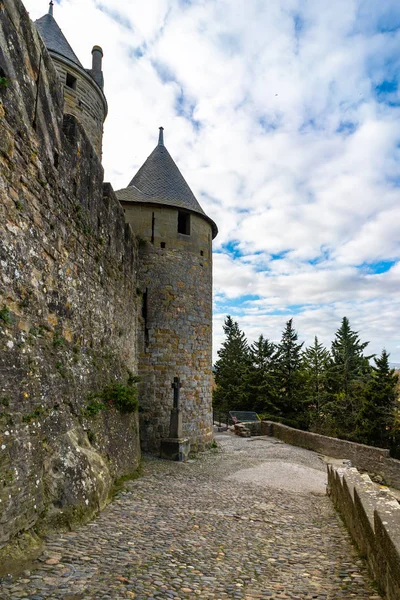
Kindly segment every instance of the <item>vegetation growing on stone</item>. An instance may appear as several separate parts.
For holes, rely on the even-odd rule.
[[[56,347],[60,347],[64,345],[65,344],[65,340],[62,336],[57,333],[55,333],[53,339],[53,346]]]
[[[292,318],[287,323],[278,344],[261,337],[249,347],[244,334],[229,315],[225,320],[224,329],[226,338],[218,353],[219,357],[215,365],[215,377],[214,406],[217,411],[240,410],[253,410],[268,419],[275,420],[294,427],[365,444],[390,448],[393,456],[400,457],[400,409],[396,389],[398,377],[389,365],[389,356],[384,349],[379,358],[374,358],[375,366],[369,364],[373,356],[364,354],[369,342],[362,342],[357,331],[352,331],[348,319],[344,317],[329,350],[323,347],[316,336],[312,345],[304,349],[293,326]]]
[[[59,360],[56,364],[56,368],[62,378],[66,378],[67,376],[67,370],[65,365],[60,361]]]
[[[0,397],[0,406],[5,407],[5,408],[9,407],[10,402],[8,397],[2,396],[4,397]]]
[[[35,420],[43,416],[45,412],[43,408],[42,407],[38,407],[35,409],[30,413],[22,417],[22,422],[25,423],[30,423]]]
[[[86,407],[84,411],[85,416],[89,417],[97,415],[100,411],[105,409],[106,405],[102,401],[95,398],[89,400],[89,402]]]
[[[7,306],[3,306],[3,307],[0,311],[0,321],[4,322],[6,324],[10,324],[12,321],[12,317],[11,312]]]
[[[132,413],[138,411],[138,405],[137,390],[135,386],[138,380],[137,377],[130,375],[127,384],[117,383],[113,383],[108,385],[102,390],[90,396],[90,400],[85,409],[85,416],[95,416],[102,410],[114,408],[122,413]]]

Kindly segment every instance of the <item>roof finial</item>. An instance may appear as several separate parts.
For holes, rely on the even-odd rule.
[[[48,15],[49,13],[52,17],[53,15],[53,7],[54,5],[53,0],[50,0],[49,7]]]
[[[163,147],[164,143],[163,132],[164,128],[163,127],[159,127],[159,138],[158,145],[162,145]]]

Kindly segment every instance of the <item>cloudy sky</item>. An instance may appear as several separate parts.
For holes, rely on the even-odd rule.
[[[218,223],[219,233],[214,246],[214,353],[223,339],[222,326],[225,315],[232,314],[251,341],[260,334],[278,341],[288,318],[293,317],[300,339],[310,344],[315,334],[328,346],[345,315],[364,341],[370,340],[371,351],[379,353],[384,345],[395,363],[400,363],[399,296],[400,286],[400,92],[398,85],[400,69],[400,2],[394,0],[192,0],[59,0],[54,7],[55,18],[83,64],[90,67],[92,46],[99,43],[104,51],[105,90],[110,108],[106,123],[103,161],[107,178],[115,189],[125,187],[157,143],[158,126],[165,127],[165,143],[206,213]],[[33,20],[43,15],[49,9],[46,0],[23,0]]]

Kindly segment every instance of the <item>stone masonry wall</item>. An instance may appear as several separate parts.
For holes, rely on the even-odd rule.
[[[90,396],[111,383],[128,384],[129,374],[137,372],[137,245],[129,226],[125,225],[123,212],[109,184],[103,187],[103,169],[83,130],[73,117],[63,118],[63,94],[54,66],[20,0],[4,0],[0,5],[0,75],[8,85],[0,85],[0,563],[8,543],[34,526],[69,526],[89,517],[106,504],[114,478],[134,472],[140,457],[137,413],[123,414],[110,405],[105,410]],[[43,56],[39,92],[37,86],[40,52]]]
[[[328,464],[328,492],[334,504],[342,516],[359,551],[367,560],[371,573],[388,600],[400,600],[400,504],[391,494],[373,484],[367,475],[360,476],[356,468],[336,468]]]
[[[346,459],[350,460],[356,467],[381,476],[387,484],[400,490],[400,461],[389,457],[389,450],[365,445],[295,429],[278,423],[267,421],[263,421],[261,425],[261,431],[262,435],[269,435],[277,438],[289,444],[301,447],[318,452],[327,456]]]
[[[141,411],[140,422],[142,448],[154,452],[159,452],[160,439],[169,437],[170,414],[173,403],[173,392],[171,385],[174,377],[179,377],[182,384],[180,396],[183,424],[183,435],[190,438],[192,451],[202,449],[210,445],[213,439],[212,422],[211,372],[212,362],[212,276],[211,227],[207,221],[200,216],[191,213],[191,234],[187,235],[178,233],[178,212],[175,208],[132,205],[123,202],[126,220],[131,223],[140,239],[140,255],[139,284],[143,297],[143,309],[139,339],[139,359]],[[155,223],[153,244],[151,240],[153,215]]]
[[[106,117],[107,107],[104,97],[102,93],[90,76],[68,62],[59,58],[54,58],[54,63],[64,90],[64,112],[75,116],[82,125],[98,156],[101,158],[102,149],[103,127],[104,121]],[[65,82],[67,73],[72,74],[77,80],[75,89],[68,87]]]
[[[211,267],[208,260],[201,263],[198,257],[180,250],[154,248],[148,243],[140,251],[141,263],[139,278],[142,291],[146,291],[146,318],[139,336],[140,349],[141,401],[141,435],[144,448],[158,452],[160,438],[169,437],[170,412],[173,404],[173,392],[171,386],[174,377],[178,376],[183,384],[180,393],[184,437],[190,437],[192,450],[200,450],[210,445],[213,440],[211,399],[211,350],[212,346],[211,313]]]

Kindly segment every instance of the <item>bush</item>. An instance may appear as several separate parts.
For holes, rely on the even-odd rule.
[[[129,413],[136,412],[138,409],[137,388],[133,386],[139,379],[130,374],[127,385],[119,383],[110,384],[101,391],[97,393],[89,395],[88,399],[89,401],[84,412],[86,416],[95,416],[102,410],[109,408],[114,408],[123,413]]]
[[[113,406],[123,413],[129,413],[137,411],[138,407],[137,390],[130,385],[126,385],[115,383],[116,384],[111,384],[106,387],[101,394],[102,399],[106,405]]]

